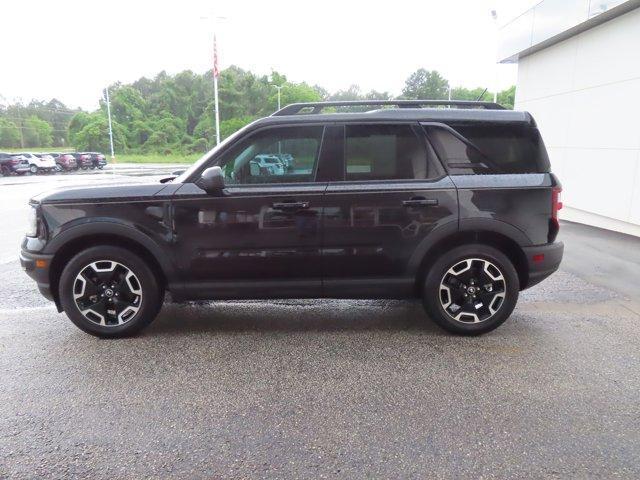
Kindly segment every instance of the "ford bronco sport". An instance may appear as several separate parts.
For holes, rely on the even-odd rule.
[[[520,291],[538,283],[559,268],[564,246],[557,241],[561,186],[550,170],[548,157],[534,119],[527,112],[509,111],[491,102],[402,101],[334,102],[290,105],[239,130],[178,176],[154,184],[66,188],[32,198],[30,226],[22,245],[21,264],[43,293],[82,330],[101,337],[119,337],[135,333],[155,319],[167,290],[175,302],[198,299],[345,298],[421,298],[429,317],[449,332],[472,335],[487,332],[502,324],[513,311]],[[284,170],[250,168],[256,157],[290,155],[291,167]]]

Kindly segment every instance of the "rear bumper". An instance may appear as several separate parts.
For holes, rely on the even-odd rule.
[[[544,280],[558,269],[562,260],[564,248],[563,242],[554,242],[554,243],[536,246],[526,247],[522,247],[527,260],[529,273],[528,277],[528,281],[524,288],[528,288],[537,284]]]
[[[36,283],[41,294],[50,301],[55,301],[55,297],[51,289],[49,275],[49,269],[53,255],[37,254],[29,252],[23,249],[20,254],[20,260],[21,266],[28,276],[32,278]]]

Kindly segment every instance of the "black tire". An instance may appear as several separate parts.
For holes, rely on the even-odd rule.
[[[38,174],[40,170],[36,165],[32,164],[31,166],[30,164],[30,173],[33,174]]]
[[[479,335],[493,330],[502,324],[511,314],[516,305],[520,289],[519,278],[514,266],[507,256],[495,248],[482,244],[468,244],[450,250],[437,259],[427,273],[423,289],[423,303],[429,317],[442,328],[452,333],[466,335]],[[494,284],[485,271],[487,267],[497,279],[503,278]],[[465,295],[460,307],[452,296]],[[484,290],[475,286],[483,283],[487,284]],[[462,273],[451,273],[454,266]],[[462,276],[463,272],[467,275],[469,286]],[[452,292],[453,287],[450,283],[455,283],[457,290]],[[497,295],[502,289],[505,297]],[[454,309],[457,319],[449,311]],[[474,292],[470,293],[469,287],[473,287]],[[445,310],[445,305],[449,305],[449,310]],[[467,265],[469,273],[464,272]],[[496,275],[495,267],[500,275]],[[483,313],[488,316],[483,319]]]
[[[104,338],[119,338],[133,335],[151,323],[157,315],[163,303],[164,291],[160,286],[154,273],[145,261],[127,249],[106,245],[89,248],[79,253],[68,262],[61,275],[59,285],[59,297],[63,308],[68,317],[77,327],[90,334]],[[74,298],[74,290],[78,276],[89,265],[98,261],[115,262],[134,274],[139,285],[136,289],[141,290],[139,309],[130,317],[120,324],[102,325],[82,314]],[[108,320],[118,321],[104,312]],[[104,307],[114,309],[117,307]]]

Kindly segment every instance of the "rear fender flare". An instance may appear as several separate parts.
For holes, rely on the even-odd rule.
[[[427,236],[419,245],[414,252],[409,261],[408,268],[408,274],[412,276],[418,275],[423,262],[433,248],[445,241],[449,236],[453,238],[456,234],[470,232],[496,233],[508,238],[522,247],[531,245],[531,241],[523,231],[509,224],[499,220],[486,218],[472,218],[449,222],[432,231]]]

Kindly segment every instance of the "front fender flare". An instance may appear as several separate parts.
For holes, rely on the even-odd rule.
[[[71,241],[84,237],[88,237],[96,235],[109,235],[122,237],[139,244],[151,253],[160,266],[166,278],[171,279],[175,278],[175,267],[170,259],[171,257],[157,242],[140,230],[130,225],[114,219],[103,218],[89,222],[80,223],[65,229],[53,237],[44,249],[43,253],[48,254],[54,254]]]

